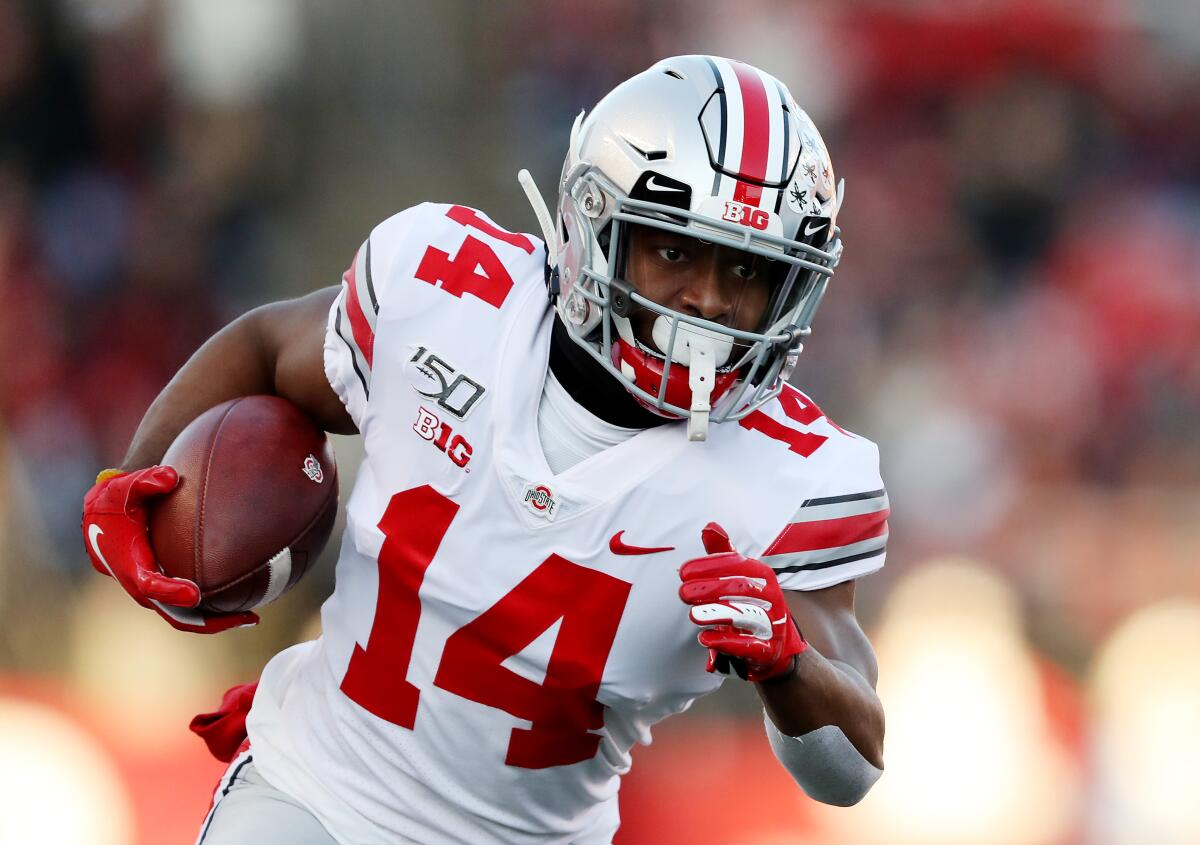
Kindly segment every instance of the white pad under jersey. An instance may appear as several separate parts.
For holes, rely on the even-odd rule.
[[[574,400],[549,369],[538,409],[538,433],[547,462],[552,472],[558,474],[602,450],[622,443],[637,434],[639,430],[613,425],[593,415]]]

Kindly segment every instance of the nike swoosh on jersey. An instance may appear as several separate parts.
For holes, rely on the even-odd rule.
[[[613,535],[609,544],[611,552],[618,555],[642,555],[658,553],[675,550],[675,547],[644,547],[629,545],[623,542],[621,538],[624,532],[623,530]]]
[[[104,533],[102,528],[97,524],[94,523],[88,527],[88,540],[96,556],[108,571],[111,576],[116,577],[113,572],[98,544],[98,537]]]

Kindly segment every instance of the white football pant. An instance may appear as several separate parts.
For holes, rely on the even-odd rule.
[[[289,796],[269,785],[254,768],[251,750],[236,756],[218,785],[212,806],[201,827],[196,845],[263,845],[277,842],[292,845],[337,845],[336,841],[307,809]]]

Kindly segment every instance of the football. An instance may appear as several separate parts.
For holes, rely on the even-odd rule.
[[[198,585],[202,594],[201,609],[216,613],[243,611],[269,604],[297,583],[325,546],[335,521],[338,498],[337,470],[332,449],[325,433],[292,403],[279,397],[261,395],[233,399],[204,412],[181,432],[160,462],[178,470],[179,486],[156,504],[150,515],[150,540],[164,573],[189,579]]]

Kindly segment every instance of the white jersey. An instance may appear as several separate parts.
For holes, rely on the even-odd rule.
[[[364,437],[365,457],[349,499],[335,591],[322,608],[322,638],[284,651],[265,668],[248,724],[256,765],[269,782],[305,803],[339,841],[350,843],[609,843],[618,825],[617,790],[635,742],[649,743],[651,726],[719,686],[723,676],[705,673],[705,653],[678,593],[680,564],[704,554],[700,529],[711,520],[724,526],[738,550],[773,565],[785,589],[814,590],[861,576],[883,566],[888,509],[874,444],[835,427],[805,395],[791,389],[742,421],[712,426],[707,443],[688,442],[681,422],[650,429],[554,474],[540,448],[536,417],[546,375],[553,314],[543,284],[544,246],[533,237],[504,232],[480,213],[460,206],[426,204],[404,211],[378,226],[358,253],[331,313],[325,349],[326,373]]]

